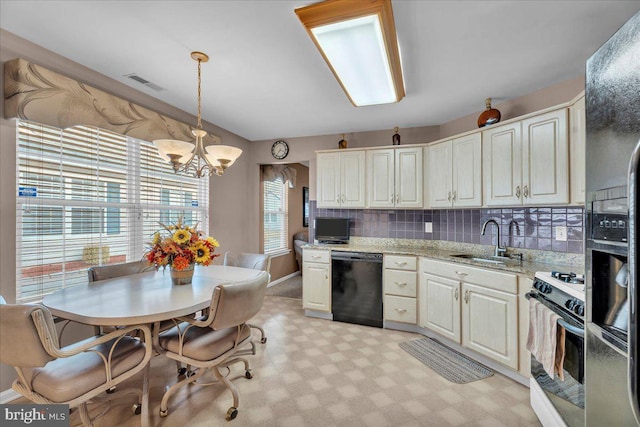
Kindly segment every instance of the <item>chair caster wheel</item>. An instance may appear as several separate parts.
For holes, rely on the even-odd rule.
[[[237,417],[238,411],[235,407],[230,407],[228,411],[227,410],[226,419],[229,421],[234,419]]]
[[[261,337],[260,343],[265,344],[267,341],[267,337],[263,337],[262,339]]]
[[[134,404],[132,407],[132,412],[136,415],[140,415],[142,410],[142,405],[140,404]]]
[[[106,390],[107,395],[108,394],[111,394],[115,392],[116,390],[116,386],[114,386]]]
[[[178,376],[181,376],[186,374],[187,373],[187,369],[184,367],[177,369]]]
[[[247,370],[245,373],[245,377],[248,379],[252,379],[253,377],[253,376],[250,370]]]
[[[160,417],[166,417],[168,414],[168,409],[163,409],[165,410],[160,409]]]
[[[186,374],[187,377],[190,377],[195,375],[197,373],[194,371],[188,371]]]

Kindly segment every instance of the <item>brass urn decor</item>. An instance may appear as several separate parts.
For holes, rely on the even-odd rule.
[[[400,145],[401,141],[401,138],[399,134],[398,133],[399,129],[398,127],[394,127],[394,134],[392,137],[392,142],[394,146],[396,145]]]
[[[479,115],[477,123],[479,128],[494,124],[499,122],[501,118],[501,114],[500,111],[491,107],[491,98],[487,98],[485,101],[486,109]]]
[[[338,148],[341,149],[346,149],[348,145],[348,142],[343,138],[345,138],[345,134],[342,134],[341,139],[338,143]]]

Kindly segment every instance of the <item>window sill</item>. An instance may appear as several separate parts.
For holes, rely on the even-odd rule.
[[[266,255],[270,255],[272,257],[270,258],[275,258],[287,255],[291,253],[291,249],[283,249],[279,250],[265,253]]]

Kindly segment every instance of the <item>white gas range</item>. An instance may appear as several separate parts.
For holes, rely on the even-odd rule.
[[[565,353],[563,368],[564,380],[559,380],[556,375],[553,379],[546,373],[541,364],[532,355],[531,360],[531,404],[543,426],[584,426],[584,339],[585,291],[584,276],[571,273],[555,272],[537,272],[534,279],[533,288],[526,296],[530,299],[534,299],[559,316],[557,324],[565,329],[564,349]]]

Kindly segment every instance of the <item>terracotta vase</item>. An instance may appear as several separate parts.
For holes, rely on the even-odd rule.
[[[486,109],[480,115],[477,122],[479,128],[491,125],[499,122],[501,118],[501,114],[500,111],[491,107],[491,98],[487,98],[485,101]]]
[[[173,285],[186,285],[191,284],[194,272],[194,268],[195,264],[191,263],[186,269],[182,270],[177,270],[170,268],[172,281]]]

